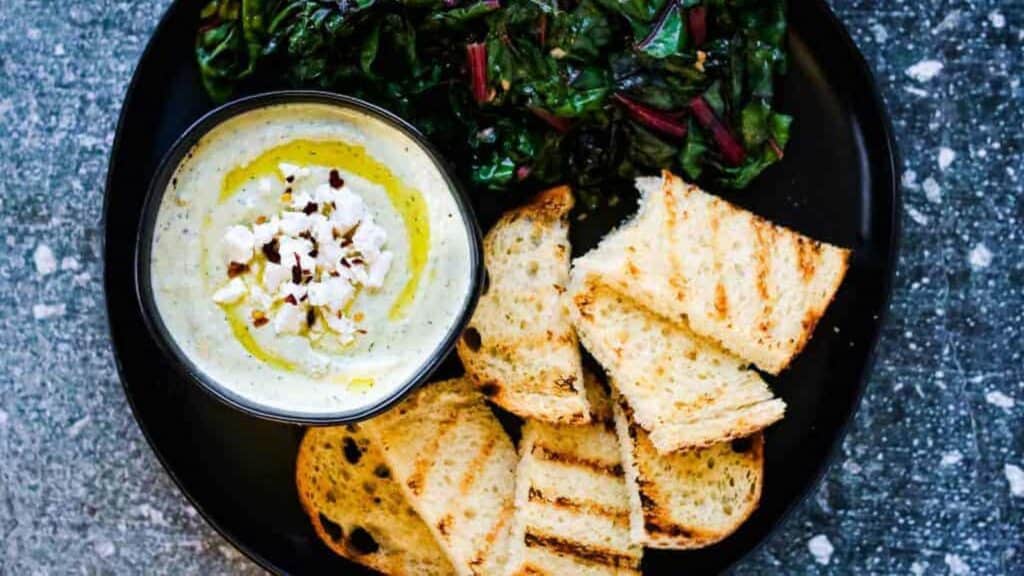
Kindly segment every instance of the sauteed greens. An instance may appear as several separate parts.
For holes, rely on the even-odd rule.
[[[476,191],[528,188],[568,180],[591,207],[636,175],[670,167],[711,185],[742,189],[768,166],[782,158],[792,119],[772,108],[776,79],[786,71],[786,1],[780,0],[211,0],[202,11],[195,49],[204,86],[213,100],[221,102],[238,93],[281,86],[327,89],[363,98],[390,110],[414,124],[442,150]]]

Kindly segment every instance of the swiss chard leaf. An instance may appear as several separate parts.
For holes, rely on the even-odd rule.
[[[562,58],[569,58],[585,62],[595,61],[600,58],[602,52],[612,39],[612,28],[604,11],[591,0],[584,0],[572,11],[555,11],[549,17],[546,47]]]

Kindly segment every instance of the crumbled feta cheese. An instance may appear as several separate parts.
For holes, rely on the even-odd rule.
[[[382,287],[385,278],[389,270],[393,260],[393,254],[389,251],[384,251],[375,259],[371,262],[368,270],[365,285],[371,288],[378,288]]]
[[[279,292],[279,295],[283,300],[291,296],[298,302],[307,296],[307,286],[302,285],[289,282],[282,285]]]
[[[310,216],[311,220],[311,232],[313,237],[319,246],[325,246],[334,243],[334,227],[326,217],[318,213]]]
[[[309,231],[312,224],[310,217],[302,212],[284,212],[281,218],[280,229],[283,234],[290,236],[296,236]]]
[[[308,288],[309,303],[314,306],[323,306],[334,312],[340,311],[347,305],[354,295],[355,291],[352,285],[345,279],[338,277],[329,277],[323,281],[311,283]]]
[[[332,242],[324,243],[318,241],[319,245],[316,261],[318,268],[329,274],[341,270],[345,269],[339,265],[341,258],[345,256],[347,252],[335,243]]]
[[[329,328],[339,336],[339,340],[344,344],[354,340],[355,327],[354,323],[348,318],[334,314],[324,314]]]
[[[254,237],[251,231],[245,226],[232,226],[225,232],[223,244],[225,258],[228,263],[235,262],[242,264],[248,263],[252,259],[254,244]]]
[[[214,303],[222,304],[232,304],[241,300],[247,294],[247,287],[243,280],[236,277],[229,281],[226,285],[215,292],[213,296]]]
[[[341,234],[346,233],[366,218],[367,214],[365,204],[361,198],[346,188],[335,191],[335,207],[331,214],[330,218],[332,222]]]
[[[361,196],[342,186],[334,170],[328,183],[296,180],[312,175],[310,169],[283,162],[278,167],[289,183],[287,192],[280,197],[284,210],[267,221],[262,217],[252,227],[234,226],[225,231],[224,252],[230,263],[248,264],[256,255],[259,259],[255,266],[231,266],[231,275],[251,274],[248,284],[240,278],[234,278],[213,296],[218,303],[234,303],[246,298],[253,311],[269,316],[272,310],[274,330],[278,333],[302,334],[316,341],[330,330],[343,343],[351,342],[361,332],[344,312],[361,286],[372,289],[381,287],[394,261],[394,253],[384,250],[387,240],[387,231],[376,224]],[[262,193],[270,193],[276,188],[271,178],[263,178],[256,184]],[[307,316],[311,313],[325,321],[309,324]]]
[[[309,194],[303,191],[293,192],[292,195],[291,207],[296,210],[302,211],[309,203],[313,202],[313,197]]]
[[[314,270],[316,262],[309,254],[313,249],[313,243],[303,238],[283,237],[279,239],[279,252],[281,259],[281,264],[290,268],[296,263],[296,257],[298,257],[298,264],[302,270],[311,272]]]
[[[296,334],[300,333],[306,322],[306,313],[303,307],[287,303],[280,307],[274,317],[273,324],[275,332],[279,334],[284,333]]]
[[[282,283],[291,278],[291,272],[290,268],[285,266],[268,262],[265,267],[263,273],[263,286],[266,291],[272,294],[277,292]]]
[[[256,224],[253,228],[254,243],[255,247],[260,248],[269,243],[275,238],[280,231],[280,220],[275,216],[268,221],[262,224]]]
[[[377,225],[370,219],[366,219],[360,224],[352,238],[355,249],[362,254],[369,260],[374,259],[378,254],[386,241],[387,237],[386,231],[381,227]]]
[[[311,173],[310,169],[306,167],[302,167],[291,163],[279,163],[278,168],[286,180],[304,178],[310,175]]]
[[[314,193],[314,200],[319,204],[328,204],[332,202],[336,202],[338,196],[335,189],[328,184],[322,184],[317,187]]]

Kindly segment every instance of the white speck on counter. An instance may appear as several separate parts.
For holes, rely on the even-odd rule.
[[[970,252],[968,256],[968,261],[972,269],[976,271],[986,268],[992,263],[993,255],[984,243],[978,243]]]
[[[35,304],[32,309],[33,315],[35,319],[40,320],[62,316],[66,313],[66,306],[63,304],[47,305],[49,304]]]
[[[1015,402],[1013,398],[999,391],[991,391],[986,394],[986,401],[991,404],[1007,410],[1014,408]]]
[[[134,513],[139,516],[156,525],[164,526],[168,525],[168,523],[162,512],[148,504],[142,504],[134,508]]]
[[[940,466],[946,467],[955,465],[961,462],[963,458],[962,453],[958,450],[953,450],[943,454],[940,461]]]
[[[1009,484],[1011,494],[1015,497],[1024,497],[1024,470],[1017,466],[1012,464],[1004,464],[1004,474]]]
[[[919,188],[919,185],[917,181],[917,175],[914,170],[908,169],[903,174],[901,178],[901,182],[903,187],[911,190],[915,190]]]
[[[919,82],[928,82],[938,75],[944,67],[942,63],[936,60],[923,60],[906,69],[906,74],[913,79]]]
[[[940,170],[944,171],[952,164],[956,157],[956,153],[951,149],[947,147],[940,147],[938,154],[938,163]]]
[[[79,419],[72,424],[67,430],[67,436],[70,438],[74,438],[78,436],[86,426],[88,426],[91,421],[91,416],[86,416]]]
[[[818,564],[825,565],[829,565],[834,548],[825,534],[820,534],[811,538],[808,542],[808,549]]]
[[[80,267],[80,263],[74,257],[68,256],[61,259],[60,270],[77,271]]]
[[[7,412],[1,409],[0,410],[0,426],[5,426],[7,423],[9,418]]]
[[[946,554],[944,557],[944,563],[948,566],[950,574],[956,576],[964,576],[971,573],[971,569],[963,560],[959,555],[953,554]]]
[[[871,30],[875,40],[878,44],[883,44],[887,41],[888,37],[888,32],[886,28],[881,24],[876,22],[871,26]]]
[[[33,254],[33,259],[37,273],[41,276],[45,276],[57,270],[57,262],[53,253],[49,246],[45,244],[38,245]]]
[[[910,571],[915,576],[921,576],[925,574],[928,565],[916,561],[911,564]]]
[[[922,184],[926,197],[928,201],[937,204],[942,202],[942,192],[940,186],[934,178],[928,177]]]
[[[113,555],[116,551],[115,545],[110,540],[102,540],[95,543],[94,548],[96,554],[102,558],[108,558]]]
[[[1005,27],[1006,23],[1005,16],[1001,12],[997,10],[992,10],[988,15],[988,19],[991,24],[994,28],[999,29]]]
[[[911,206],[907,208],[907,212],[911,219],[915,222],[920,225],[927,225],[929,221],[927,217],[922,212]]]
[[[952,10],[941,20],[939,24],[932,29],[932,34],[938,34],[955,28],[959,25],[962,13],[961,10]]]

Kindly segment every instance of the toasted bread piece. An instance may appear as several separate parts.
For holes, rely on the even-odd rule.
[[[600,283],[595,276],[576,277],[577,269],[571,284],[573,320],[583,344],[606,370],[634,411],[636,420],[650,435],[653,445],[662,453],[709,446],[716,443],[747,436],[768,426],[783,416],[786,404],[774,397],[758,373],[717,345],[692,333],[685,325],[672,322],[647,310],[625,296]]]
[[[426,525],[408,503],[400,487],[393,479],[380,451],[356,425],[338,427],[311,428],[306,433],[300,445],[296,466],[296,482],[301,503],[317,534],[329,548],[340,555],[384,573],[396,575],[445,575],[454,573],[451,565]]]
[[[643,177],[636,182],[642,194],[641,208],[632,220],[605,238],[598,247],[576,261],[575,267],[585,268],[601,276],[602,281],[648,308],[674,321],[686,321],[692,331],[713,340],[740,357],[775,375],[784,369],[804,347],[841,284],[847,270],[850,251],[819,242],[772,223],[686,183],[667,171],[661,179]]]
[[[409,501],[426,523],[459,575],[496,574],[504,571],[507,559],[509,531],[512,525],[515,470],[518,460],[513,444],[480,393],[468,380],[462,378],[426,385],[391,410],[361,424],[382,447],[384,458]]]
[[[609,397],[591,374],[584,374],[591,410],[591,422],[586,425],[554,425],[536,421],[527,421],[523,428],[516,482],[516,516],[512,536],[508,575],[564,574],[599,575],[638,574],[643,548],[630,542],[630,502],[627,492]]]
[[[708,546],[729,536],[754,512],[760,500],[763,477],[764,443],[760,433],[747,438],[721,443],[702,449],[663,454],[657,452],[645,431],[633,421],[630,407],[620,395],[615,400],[615,419],[631,502],[631,536],[633,541],[649,547],[687,549]]]
[[[472,319],[457,344],[458,353],[468,374],[495,403],[520,416],[558,423],[584,423],[588,415],[582,381],[581,362],[576,336],[569,322],[564,292],[568,283],[570,256],[567,216],[574,203],[570,188],[563,186],[542,192],[527,204],[505,214],[484,239],[484,256],[489,280]]]

